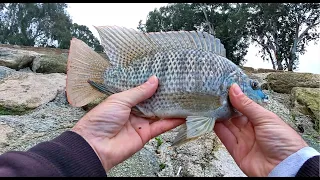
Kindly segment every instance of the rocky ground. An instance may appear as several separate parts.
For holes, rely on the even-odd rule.
[[[37,52],[24,52],[36,49],[23,49],[22,56],[16,54],[19,48],[7,47],[17,51],[11,50],[1,54],[4,50],[0,48],[0,154],[12,150],[26,150],[40,142],[52,139],[73,126],[87,111],[82,108],[76,108],[69,105],[66,99],[65,90],[65,75],[61,69],[63,60],[56,60],[58,57],[50,58],[44,55],[33,57],[36,53],[44,53],[46,52],[42,49]],[[130,158],[112,169],[107,176],[146,176],[150,177],[159,176],[168,176],[173,177],[177,176],[214,177],[225,177],[246,176],[238,167],[228,152],[213,132],[196,140],[176,148],[168,148],[177,133],[177,128],[163,134],[156,139],[150,140],[143,149],[135,154]],[[309,145],[320,151],[319,143],[320,139],[319,133],[315,125],[318,121],[316,116],[319,108],[318,101],[320,99],[318,94],[319,86],[315,85],[319,82],[318,76],[315,75],[308,79],[309,83],[304,83],[298,87],[300,90],[292,90],[297,93],[290,93],[296,83],[290,83],[290,87],[284,87],[291,91],[279,93],[276,88],[272,88],[279,82],[273,78],[275,72],[264,70],[247,72],[252,78],[257,80],[265,87],[265,91],[270,97],[269,103],[266,108],[277,114],[287,123],[292,127],[307,141]],[[27,63],[21,62],[21,57],[27,58],[24,53],[30,54],[32,61]],[[308,98],[301,98],[300,93],[304,92],[302,97],[310,97],[306,92],[310,91],[314,94],[311,95],[312,99],[307,102],[302,101]],[[51,65],[49,69],[45,68],[48,61],[51,64],[57,61],[57,66]],[[292,77],[293,81],[300,78],[299,73],[295,73],[299,78]],[[2,66],[4,63],[10,64],[10,68]],[[37,73],[36,69],[41,69],[41,73]],[[307,90],[300,88],[315,88]],[[61,53],[57,53],[60,59]],[[56,71],[51,67],[57,67]],[[315,86],[309,87],[310,83]],[[19,60],[14,61],[17,56]],[[53,56],[54,52],[49,55]]]

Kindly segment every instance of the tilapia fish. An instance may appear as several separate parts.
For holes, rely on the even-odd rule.
[[[215,37],[205,32],[189,31],[176,31],[166,32],[144,33],[131,29],[114,26],[102,26],[97,28],[107,58],[102,57],[79,39],[72,38],[69,53],[67,71],[67,85],[66,89],[68,101],[71,105],[78,107],[83,106],[98,98],[120,92],[141,85],[152,75],[156,75],[159,80],[159,87],[153,96],[132,108],[132,113],[142,117],[157,118],[186,118],[186,123],[182,125],[172,145],[180,145],[188,141],[193,140],[208,132],[212,132],[216,121],[229,119],[237,113],[228,100],[228,88],[234,83],[238,83],[246,95],[256,102],[262,104],[268,97],[262,91],[258,82],[252,80],[236,65],[225,57],[225,52],[220,50],[221,45]]]

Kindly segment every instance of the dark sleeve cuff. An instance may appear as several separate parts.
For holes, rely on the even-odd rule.
[[[76,133],[71,131],[66,131],[59,136],[54,139],[50,141],[41,143],[27,151],[33,154],[37,157],[39,161],[43,161],[44,164],[47,164],[47,168],[55,169],[58,173],[55,175],[60,176],[106,176],[106,173],[98,157],[92,148],[87,142],[86,140]]]
[[[299,170],[297,174],[296,173],[296,177],[320,177],[319,170],[320,156],[314,156],[306,161]]]

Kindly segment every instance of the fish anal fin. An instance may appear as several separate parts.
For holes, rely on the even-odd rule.
[[[186,123],[182,125],[177,136],[176,136],[172,146],[179,146],[187,142],[194,140],[203,135],[206,133],[212,132],[215,124],[216,118],[212,117],[194,116],[188,116],[186,119]]]

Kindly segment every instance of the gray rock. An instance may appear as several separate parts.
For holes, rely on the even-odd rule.
[[[293,87],[302,87],[315,88],[319,88],[320,86],[320,74],[305,73],[289,72],[285,72],[283,73],[270,73],[267,77],[268,86],[274,91],[277,92],[282,93],[286,93],[290,94]]]
[[[61,74],[56,73],[44,75],[43,74],[27,73],[22,73],[16,76],[11,76],[0,81],[0,114],[18,114],[28,110],[33,109],[43,104],[45,104],[53,100],[56,96],[59,91],[64,90],[65,86],[65,80],[66,76]]]
[[[12,133],[14,131],[13,128],[12,128],[9,126],[3,123],[1,124],[0,125],[0,148],[3,147],[8,146],[7,140],[8,142],[7,134]]]
[[[0,66],[0,80],[11,75],[12,74],[16,72],[15,70],[4,66]]]
[[[6,131],[6,136],[4,141],[2,141],[3,146],[0,145],[0,153],[2,153],[13,150],[24,151],[32,147],[41,142],[50,140],[58,136],[65,131],[73,127],[75,124],[85,113],[81,108],[76,108],[69,105],[65,98],[65,92],[61,91],[56,98],[52,101],[48,103],[42,105],[37,108],[33,111],[27,114],[16,116],[18,115],[0,115],[0,126],[4,127]]]
[[[58,54],[60,55],[52,54],[49,54],[45,55],[38,56],[33,60],[32,67],[32,71],[39,73],[66,73],[67,67],[67,54]]]
[[[18,70],[25,67],[29,66],[36,57],[41,55],[33,51],[29,51],[17,49],[10,48],[4,47],[0,47],[0,66],[5,66],[14,69]]]

